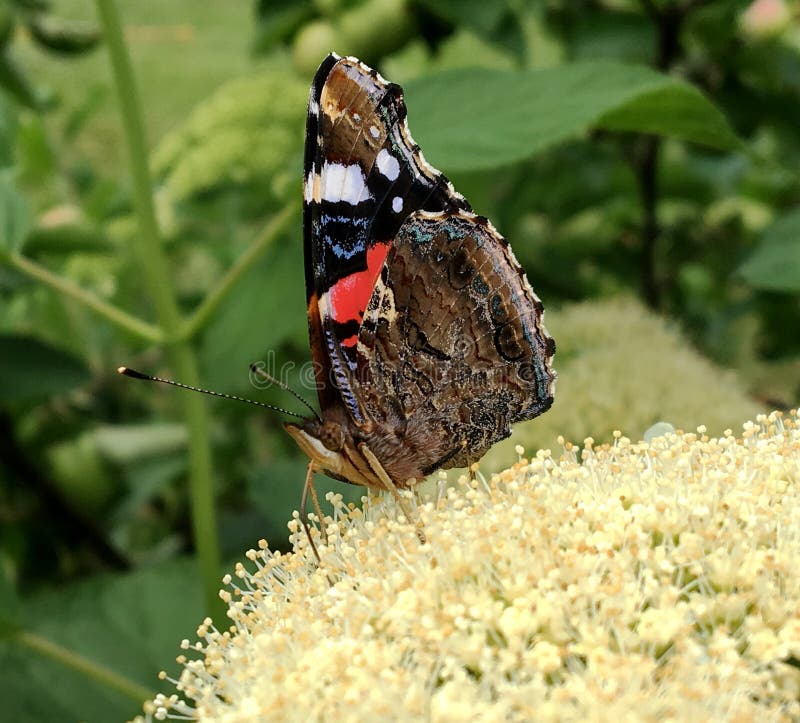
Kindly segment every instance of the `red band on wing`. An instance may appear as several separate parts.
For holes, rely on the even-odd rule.
[[[390,243],[377,243],[366,250],[367,263],[367,270],[355,272],[339,280],[330,288],[328,295],[330,312],[334,321],[344,323],[354,320],[360,324],[384,262],[390,247]],[[356,342],[356,336],[342,341],[345,346],[353,346]]]

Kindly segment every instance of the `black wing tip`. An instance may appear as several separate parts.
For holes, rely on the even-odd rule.
[[[332,50],[323,60],[319,66],[315,74],[312,86],[318,93],[320,91],[332,69],[342,58],[339,54]]]

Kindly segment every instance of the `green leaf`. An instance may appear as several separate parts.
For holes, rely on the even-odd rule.
[[[725,150],[738,149],[741,144],[720,111],[691,85],[641,66],[606,61],[566,65],[548,69],[525,72],[479,69],[450,72],[411,81],[406,88],[412,133],[433,162],[450,172],[492,169],[520,161],[563,141],[578,137],[595,128],[663,134]]]
[[[800,292],[800,208],[787,214],[773,223],[764,233],[759,246],[739,268],[739,274],[755,288],[783,292]]]
[[[0,87],[7,91],[21,104],[33,110],[41,110],[46,103],[46,98],[36,87],[32,85],[27,76],[6,53],[0,51]]]
[[[296,241],[281,240],[277,242],[265,255],[240,281],[213,319],[203,337],[201,355],[204,382],[209,387],[226,390],[246,389],[249,378],[249,366],[252,362],[265,359],[268,352],[276,353],[287,340],[296,339],[305,345],[306,333],[305,313],[302,301],[302,266]],[[279,356],[277,360],[279,365],[287,360]]]
[[[19,193],[9,171],[0,172],[0,252],[20,252],[31,226],[31,214],[26,199]]]
[[[193,562],[181,561],[140,571],[129,575],[101,576],[65,589],[59,589],[25,600],[24,617],[26,630],[128,680],[131,684],[154,692],[163,687],[157,678],[158,671],[165,667],[174,676],[179,670],[174,662],[182,638],[194,638],[194,631],[203,616],[197,570]],[[3,700],[3,719],[23,723],[46,720],[50,723],[84,721],[127,720],[140,712],[143,701],[48,656],[17,639],[0,643],[0,694]]]
[[[16,335],[0,335],[0,401],[4,402],[33,401],[67,392],[86,383],[90,378],[89,371],[80,359],[35,338]]]
[[[631,100],[604,114],[598,121],[598,126],[608,130],[641,132],[665,135],[724,150],[735,150],[740,144],[721,112],[706,99],[694,86],[665,78],[668,82],[650,91],[643,91]]]
[[[85,21],[67,20],[44,14],[38,14],[31,17],[27,24],[32,37],[41,47],[47,50],[67,56],[73,56],[83,54],[95,48],[101,39],[101,34],[96,26]]]
[[[93,432],[98,451],[108,460],[116,464],[123,465],[134,464],[146,458],[159,457],[185,450],[187,443],[187,432],[184,424],[156,423],[147,424],[107,425],[97,427]]]

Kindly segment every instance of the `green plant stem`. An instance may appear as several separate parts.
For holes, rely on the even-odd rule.
[[[161,329],[126,312],[83,289],[70,280],[58,275],[28,258],[18,254],[13,254],[6,258],[10,267],[54,289],[60,293],[80,303],[106,319],[121,329],[150,342],[155,343],[163,343],[163,335]]]
[[[180,340],[190,340],[202,329],[219,306],[239,280],[253,265],[295,218],[300,209],[299,203],[290,202],[276,215],[272,218],[257,236],[248,248],[236,261],[216,286],[206,297],[183,326],[180,333]]]
[[[111,670],[49,640],[35,633],[24,631],[13,632],[11,638],[18,644],[40,654],[84,675],[89,678],[107,687],[114,689],[129,698],[140,703],[153,698],[153,691]]]
[[[640,264],[644,299],[653,310],[659,310],[663,304],[664,289],[659,267],[659,255],[662,232],[658,216],[658,201],[659,197],[658,178],[660,163],[661,139],[654,135],[643,135],[641,139],[639,151],[635,156],[634,166],[642,207],[642,250]],[[656,27],[658,44],[654,67],[661,72],[667,73],[681,54],[681,32],[686,17],[692,10],[705,4],[705,0],[686,0],[682,3],[659,7],[651,0],[640,0],[642,6]]]
[[[176,376],[189,385],[199,385],[197,362],[193,349],[186,343],[178,340],[182,321],[174,294],[155,213],[140,104],[128,53],[124,41],[119,15],[114,0],[96,0],[98,10],[110,58],[123,121],[125,140],[129,156],[135,206],[139,224],[139,232],[134,245],[143,277],[153,301],[159,323],[164,332],[167,356]],[[220,570],[220,555],[214,501],[209,426],[205,402],[201,395],[185,394],[183,398],[183,412],[189,435],[189,482],[194,540],[199,560],[208,614],[219,620],[223,619],[223,606],[218,596]]]
[[[662,304],[663,290],[659,271],[658,254],[661,229],[658,217],[658,175],[661,141],[657,136],[649,135],[641,138],[640,151],[634,164],[642,209],[642,225],[641,229],[642,239],[641,267],[642,291],[646,302],[653,310],[659,310]]]

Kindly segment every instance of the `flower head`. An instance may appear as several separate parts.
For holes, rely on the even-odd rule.
[[[318,566],[293,520],[294,553],[271,552],[264,542],[225,581],[231,628],[220,632],[207,621],[198,628],[199,643],[186,642],[177,694],[153,701],[157,719],[170,715],[217,721],[469,721],[628,720],[634,710],[637,720],[797,720],[800,715],[800,575],[800,432],[797,415],[772,413],[744,426],[743,435],[672,434],[637,444],[619,435],[607,446],[565,444],[559,458],[544,450],[489,480],[463,478],[457,487],[440,486],[437,495],[417,507],[428,540],[424,545],[390,499],[369,500],[363,509],[345,506],[333,495],[334,516],[325,520],[329,543],[317,540],[323,566]]]

